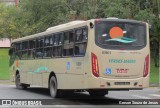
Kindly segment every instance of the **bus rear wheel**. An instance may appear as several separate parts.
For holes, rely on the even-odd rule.
[[[107,93],[108,95],[108,91],[106,90],[89,90],[88,93],[89,91],[90,96],[97,97],[104,97]]]
[[[55,77],[53,75],[50,79],[49,85],[49,89],[51,97],[56,98],[58,95],[57,85],[57,81]]]
[[[17,74],[16,77],[16,82],[15,80],[16,88],[19,89],[27,89],[27,87],[31,86],[27,84],[22,84],[20,81],[20,74]]]
[[[17,89],[21,89],[22,87],[22,85],[20,81],[20,74],[17,74],[16,77],[16,82],[15,80],[16,87]]]

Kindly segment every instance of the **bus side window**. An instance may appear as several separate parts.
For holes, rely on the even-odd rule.
[[[72,29],[69,33],[69,43],[73,43],[74,41],[74,31]]]
[[[14,49],[14,44],[12,43],[10,48],[9,51],[9,55],[10,57],[13,53]]]
[[[51,35],[46,37],[45,36],[44,48],[44,52],[43,56],[46,57],[52,57],[52,51],[53,39]]]
[[[36,40],[34,39],[30,40],[29,41],[29,47],[28,54],[28,58],[31,59],[35,58],[35,50]]]
[[[19,51],[17,52],[16,53],[16,60],[19,59],[21,59],[21,52]]]
[[[44,54],[43,48],[44,44],[44,38],[42,37],[40,38],[38,38],[36,42],[36,47],[37,45],[35,52],[35,57],[38,58],[43,58]]]
[[[20,51],[22,48],[22,43],[20,42],[18,43],[16,43],[16,48],[15,55],[15,59],[21,59],[21,51]]]
[[[27,59],[28,57],[28,50],[29,46],[28,43],[30,42],[26,41],[24,41],[23,40],[22,45],[21,58],[23,59]]]
[[[44,46],[44,39],[43,36],[40,40],[40,42],[39,46],[42,47]]]
[[[74,52],[75,56],[84,56],[86,51],[87,45],[87,28],[79,28],[81,29],[77,29],[75,33],[76,37],[75,38],[75,43],[74,50],[75,48]]]
[[[44,49],[44,57],[52,57],[52,47],[47,47],[45,48]]]
[[[60,33],[59,36],[59,45],[62,45],[63,43],[64,34],[62,33]]]
[[[87,28],[83,28],[83,33],[82,31],[83,39],[82,41],[87,41],[88,40],[88,36],[86,35],[88,35],[87,30]]]
[[[65,32],[64,35],[64,44],[68,44],[69,42],[69,32]]]
[[[38,58],[42,58],[44,56],[43,52],[43,48],[38,48],[40,49],[36,49],[36,55],[34,55]]]
[[[86,50],[86,43],[83,43],[79,44],[75,44],[75,55],[84,55]]]
[[[31,49],[35,48],[36,41],[33,39],[34,40],[29,40],[29,49]]]
[[[74,36],[74,32],[75,31],[71,30],[64,33],[64,41],[63,52],[63,56],[73,56],[73,48]]]
[[[55,46],[57,47],[53,47],[53,57],[60,57],[62,54],[62,46]]]
[[[28,50],[24,50],[26,51],[22,51],[21,54],[21,58],[23,59],[27,59],[28,57]]]
[[[28,50],[28,58],[31,59],[35,58],[35,49],[32,49]]]
[[[62,33],[55,34],[55,38],[54,36],[55,39],[54,40],[53,53],[52,52],[53,57],[61,57],[62,55],[62,51],[63,37],[63,33]]]
[[[36,48],[39,48],[40,40],[38,37],[36,40]]]
[[[23,43],[22,41],[22,50],[27,50],[28,48],[28,41],[24,41]]]
[[[52,46],[54,42],[54,39],[52,35],[50,35],[50,41],[49,42],[50,46]]]
[[[22,49],[22,46],[21,41],[20,43],[16,43],[16,51],[18,51]]]
[[[46,38],[45,36],[44,46],[47,47],[45,46],[50,46],[50,37],[48,35]]]
[[[42,37],[37,39],[36,40],[36,48],[39,48],[44,46],[44,38]]]
[[[58,45],[59,43],[59,34],[55,34],[54,37],[54,45]]]
[[[81,42],[83,37],[82,36],[82,29],[77,29],[76,32],[75,42]]]

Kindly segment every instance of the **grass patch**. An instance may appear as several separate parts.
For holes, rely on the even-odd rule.
[[[0,48],[0,80],[5,80],[9,79],[9,58],[8,53],[9,49],[4,49],[6,48],[1,49],[3,48]]]
[[[158,72],[159,68],[157,67],[155,67],[154,62],[154,61],[151,57],[150,71],[150,83],[159,83],[159,70]]]

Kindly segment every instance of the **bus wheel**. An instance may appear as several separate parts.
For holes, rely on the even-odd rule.
[[[57,81],[55,77],[53,75],[50,80],[49,87],[51,97],[55,98],[55,96],[56,98],[58,93],[57,86]]]
[[[22,84],[20,82],[20,74],[17,74],[16,77],[16,81],[15,82],[17,90],[18,89],[22,89]]]
[[[108,95],[108,91],[106,90],[89,90],[89,92],[90,96],[97,97],[104,97],[107,93]]]

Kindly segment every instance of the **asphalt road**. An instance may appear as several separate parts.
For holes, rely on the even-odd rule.
[[[107,95],[103,98],[95,99],[89,96],[90,95],[86,92],[82,93],[75,93],[71,95],[66,95],[66,96],[62,98],[54,99],[50,97],[49,90],[44,88],[34,87],[29,88],[25,90],[22,90],[16,89],[15,85],[6,85],[0,84],[0,99],[50,99],[47,101],[52,101],[51,104],[54,105],[113,105],[121,101],[129,99],[133,100],[134,99],[156,99],[160,100],[160,88],[154,87],[148,88],[141,90],[122,91],[109,91],[109,94]]]

